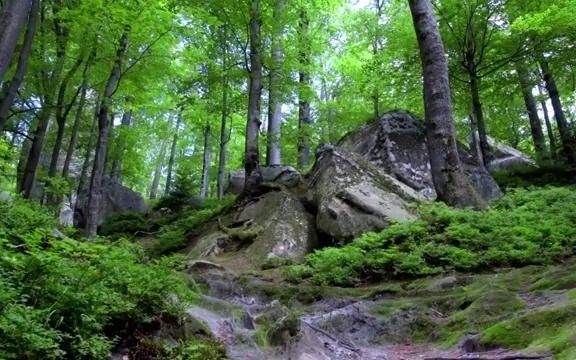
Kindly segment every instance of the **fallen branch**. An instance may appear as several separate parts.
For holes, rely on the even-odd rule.
[[[350,344],[348,344],[338,339],[337,338],[326,331],[319,328],[305,321],[301,321],[308,326],[313,330],[318,332],[324,335],[329,338],[340,346],[354,352],[360,352],[360,349]]]

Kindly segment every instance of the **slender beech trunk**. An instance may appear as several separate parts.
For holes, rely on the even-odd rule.
[[[564,157],[567,162],[572,165],[576,164],[576,150],[574,147],[574,140],[563,109],[558,88],[552,73],[546,60],[541,60],[540,65],[547,90],[551,100],[555,115],[556,121],[560,135]]]
[[[546,143],[536,105],[536,101],[532,93],[533,85],[530,80],[529,74],[522,64],[517,64],[516,69],[519,77],[520,85],[529,120],[533,142],[535,146],[537,160],[541,161],[547,158]]]
[[[475,115],[473,111],[469,114],[471,130],[471,137],[472,151],[475,158],[477,159],[478,163],[483,164],[483,160],[482,151],[481,152],[478,136],[478,129]]]
[[[13,53],[16,47],[20,34],[26,23],[26,19],[31,12],[32,0],[5,0],[0,13],[0,84],[3,80],[4,76],[10,65]]]
[[[176,153],[178,139],[180,126],[183,114],[183,108],[181,108],[178,113],[176,120],[172,142],[169,160],[167,172],[167,176],[165,188],[165,194],[169,194],[171,190],[173,173]]]
[[[550,118],[548,108],[544,96],[544,92],[541,86],[538,84],[538,89],[541,100],[541,104],[542,110],[544,117],[549,141],[551,158],[554,160],[557,158],[557,149],[556,140],[554,132]]]
[[[267,149],[266,164],[269,166],[281,165],[281,148],[280,144],[282,115],[282,80],[283,50],[283,20],[281,19],[285,6],[285,0],[276,0],[273,12],[273,18],[278,27],[277,31],[272,34],[271,55],[271,62],[269,76],[269,97],[268,118]]]
[[[222,107],[221,120],[219,144],[219,154],[217,178],[217,195],[220,200],[224,195],[225,177],[226,155],[227,145],[230,139],[231,133],[227,130],[228,108],[228,76],[227,72],[228,60],[228,44],[227,29],[225,26],[223,30],[222,41]]]
[[[162,175],[162,171],[164,164],[165,157],[167,145],[167,141],[163,141],[161,145],[160,153],[159,154],[156,163],[152,184],[151,184],[149,197],[152,201],[157,198],[160,181]]]
[[[117,183],[121,184],[121,175],[122,161],[125,150],[125,137],[126,131],[130,128],[132,120],[133,112],[132,110],[124,112],[121,121],[121,127],[118,134],[117,139],[117,146],[118,148],[112,163],[111,172],[111,179]]]
[[[68,84],[82,64],[83,61],[80,57],[77,61],[64,77],[59,88],[56,107],[57,136],[53,148],[48,173],[48,177],[56,177],[58,160],[59,159],[65,132],[67,118],[70,111],[75,103],[81,89],[78,90],[69,104],[65,104],[65,100]]]
[[[374,0],[374,6],[376,13],[376,30],[375,37],[372,44],[373,60],[373,67],[375,71],[378,65],[378,57],[380,50],[380,27],[379,22],[382,16],[382,11],[383,5],[382,0]],[[377,120],[380,116],[380,89],[375,88],[372,95],[374,116]]]
[[[37,171],[46,134],[55,104],[54,94],[57,90],[64,67],[66,58],[66,53],[69,36],[69,31],[60,20],[54,20],[54,30],[56,38],[56,59],[54,69],[49,76],[45,72],[41,76],[47,76],[47,80],[44,90],[44,97],[42,105],[42,109],[38,117],[38,122],[34,134],[30,150],[23,175],[21,186],[18,191],[26,198],[30,198],[34,184]],[[55,14],[59,13],[60,9],[58,4],[53,4],[53,10]]]
[[[473,110],[475,117],[478,132],[479,142],[480,147],[482,154],[483,164],[487,167],[492,159],[491,150],[489,145],[483,110],[481,102],[479,85],[479,81],[475,69],[469,73],[469,82],[471,94]]]
[[[200,199],[206,199],[208,195],[209,185],[209,173],[211,165],[212,153],[210,145],[211,129],[210,125],[211,124],[207,123],[204,130],[203,160],[202,176],[201,181],[200,195]]]
[[[310,161],[310,134],[309,134],[311,122],[309,94],[310,82],[309,68],[310,62],[310,50],[308,41],[309,21],[308,16],[305,10],[301,10],[300,14],[299,29],[299,63],[300,67],[299,74],[299,126],[298,149],[298,167],[303,168],[309,165]]]
[[[62,176],[65,180],[68,178],[71,161],[75,150],[79,132],[80,124],[82,119],[85,106],[88,87],[88,72],[93,63],[96,53],[95,47],[93,48],[84,67],[82,77],[82,83],[80,87],[80,95],[76,111],[70,139],[66,153],[66,155],[62,171]]]
[[[429,0],[409,0],[410,7],[419,45],[424,81],[424,102],[425,108],[427,145],[430,158],[432,177],[439,199],[452,206],[464,207],[471,206],[483,209],[486,205],[478,195],[463,171],[457,150],[448,73],[448,65],[437,22],[433,13],[432,6]]]
[[[86,189],[88,174],[90,167],[90,162],[93,150],[94,144],[93,140],[96,135],[97,117],[94,117],[91,125],[89,134],[88,141],[84,155],[83,163],[80,176],[78,180],[77,193],[78,195],[84,191],[90,189]]]
[[[260,0],[251,0],[249,33],[250,35],[250,57],[249,90],[248,115],[246,130],[245,151],[245,159],[244,163],[245,169],[245,192],[249,193],[261,180],[258,175],[259,159],[259,149],[258,142],[259,130],[261,125],[260,114],[260,109],[262,85],[262,68],[261,45],[261,7]]]
[[[7,89],[3,95],[0,105],[0,132],[2,131],[8,118],[10,109],[12,106],[16,97],[21,84],[27,71],[28,66],[28,62],[32,49],[33,40],[36,32],[38,15],[39,15],[39,0],[32,0],[32,5],[30,9],[30,13],[26,32],[22,48],[19,57],[15,73],[7,88]]]
[[[98,115],[98,137],[95,156],[88,197],[88,207],[86,217],[86,235],[91,238],[96,235],[101,207],[102,189],[102,182],[108,145],[109,125],[110,120],[109,116],[111,99],[121,79],[121,70],[123,61],[128,44],[128,35],[131,27],[127,25],[119,41],[118,47],[116,52],[115,61],[110,74],[100,103]]]

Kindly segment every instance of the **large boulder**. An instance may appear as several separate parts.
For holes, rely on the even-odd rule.
[[[494,139],[489,138],[489,144],[491,148],[494,159],[489,162],[489,170],[492,171],[504,170],[509,168],[518,167],[536,167],[537,165],[535,161],[523,152],[501,143],[497,143]]]
[[[281,188],[270,188],[263,194],[242,204],[231,213],[223,215],[198,237],[193,241],[189,250],[191,258],[204,258],[211,259],[218,258],[220,263],[233,258],[233,264],[229,264],[231,268],[257,268],[267,263],[277,260],[301,261],[309,252],[317,246],[317,240],[313,216],[307,212],[302,202],[297,196]],[[227,256],[234,253],[233,257]]]
[[[376,166],[357,154],[338,147],[326,146],[319,151],[313,170],[308,177],[312,202],[317,205],[316,227],[331,243],[344,243],[368,231],[379,231],[394,223],[413,220],[417,217],[409,204],[425,199],[418,192],[382,171]]]
[[[364,125],[347,135],[339,142],[338,146],[361,155],[387,173],[415,190],[428,199],[432,200],[436,197],[431,174],[429,157],[423,123],[405,111],[394,111],[383,115],[379,119]],[[497,184],[485,168],[477,160],[464,145],[459,144],[458,148],[460,157],[465,171],[482,198],[489,201],[500,196],[501,192]]]
[[[294,168],[290,166],[268,166],[266,167],[260,167],[258,170],[261,176],[262,181],[266,183],[275,183],[286,187],[287,188],[294,188],[302,184],[303,180],[301,174]],[[230,172],[228,186],[226,192],[234,194],[241,194],[244,188],[245,178],[245,174],[244,170],[238,170]]]
[[[98,215],[98,222],[99,226],[107,216],[117,212],[132,212],[147,213],[149,209],[140,194],[139,194],[109,178],[105,177],[102,184],[102,196],[100,213]],[[81,227],[85,226],[88,203],[88,192],[82,192],[78,197],[74,217],[76,226]]]

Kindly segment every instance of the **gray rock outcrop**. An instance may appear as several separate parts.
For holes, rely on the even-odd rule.
[[[294,168],[290,166],[271,166],[267,167],[260,167],[259,171],[263,182],[268,183],[274,183],[279,184],[288,188],[293,188],[303,184],[303,179],[300,173]],[[245,173],[242,169],[240,170],[232,171],[229,176],[228,186],[226,192],[234,194],[241,194],[244,188],[245,177]]]
[[[290,259],[296,261],[303,260],[304,256],[317,246],[317,240],[313,216],[307,212],[299,198],[286,190],[273,189],[245,204],[235,211],[221,217],[216,224],[212,224],[202,235],[197,238],[189,249],[191,257],[210,258],[231,251],[236,252],[235,259],[235,268],[250,267],[259,267],[268,261],[278,258]]]
[[[339,142],[338,146],[354,152],[361,155],[388,174],[414,189],[428,199],[433,200],[436,196],[431,176],[430,165],[423,123],[405,111],[394,111],[383,115],[379,119],[364,125],[347,135]],[[482,166],[464,145],[459,144],[459,154],[465,171],[482,198],[489,201],[500,196],[501,192],[498,186],[486,169]]]
[[[316,226],[319,231],[331,238],[333,243],[344,243],[368,231],[379,231],[394,223],[415,220],[416,216],[409,204],[424,199],[418,192],[389,175],[381,171],[378,167],[352,152],[337,147],[326,147],[318,153],[315,165],[309,176],[309,185],[312,198],[317,207]]]
[[[102,185],[102,195],[101,210],[98,217],[98,224],[101,224],[106,217],[117,212],[125,212],[129,211],[134,212],[145,213],[149,211],[148,207],[141,196],[141,195],[105,176]],[[85,217],[87,213],[88,200],[88,196],[87,192],[83,192],[78,197],[74,217],[76,226],[81,227],[85,227]]]

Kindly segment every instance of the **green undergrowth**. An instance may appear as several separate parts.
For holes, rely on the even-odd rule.
[[[215,201],[208,201],[204,202],[201,208],[193,207],[185,208],[179,212],[175,220],[161,227],[159,231],[155,236],[155,240],[150,248],[151,254],[155,256],[171,253],[182,249],[186,247],[189,233],[198,227],[222,213],[234,203],[235,199],[232,195],[221,200]]]
[[[517,267],[535,264],[546,264],[574,255],[576,248],[576,187],[549,187],[545,188],[517,189],[509,192],[502,198],[494,202],[489,210],[482,212],[449,208],[441,203],[427,204],[420,207],[420,220],[408,223],[396,224],[379,233],[367,233],[345,246],[338,248],[325,248],[309,255],[305,264],[289,268],[285,273],[290,280],[310,278],[314,283],[347,286],[393,278],[411,278],[437,274],[453,271],[474,272],[506,267]]]
[[[126,240],[111,241],[101,238],[90,241],[65,238],[55,232],[58,223],[45,208],[19,199],[14,199],[6,203],[0,203],[0,310],[0,359],[106,359],[118,342],[135,342],[134,333],[144,337],[163,323],[162,319],[170,318],[177,328],[185,316],[183,304],[197,301],[197,294],[192,283],[181,274],[182,262],[177,256],[150,260],[141,247]],[[193,337],[169,351],[171,359],[196,359],[193,349],[212,352],[213,346],[198,344],[198,340]]]
[[[576,185],[576,168],[571,168],[564,165],[544,164],[537,167],[533,166],[524,166],[514,167],[494,172],[493,176],[497,183],[504,189],[537,186],[546,186],[550,185],[559,186],[563,186]]]
[[[576,300],[573,289],[557,290],[559,285],[576,270],[576,261],[572,260],[568,264],[547,267],[535,266],[489,274],[475,275],[456,274],[401,282],[403,291],[399,294],[377,297],[372,310],[382,317],[381,324],[385,330],[380,342],[385,343],[432,343],[441,348],[454,347],[466,334],[479,334],[481,347],[488,349],[496,347],[516,349],[526,353],[541,354],[551,352],[555,354],[554,359],[571,360],[576,352]],[[537,291],[534,284],[540,284]]]

